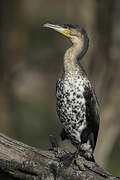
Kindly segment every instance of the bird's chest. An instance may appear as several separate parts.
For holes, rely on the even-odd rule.
[[[66,125],[72,122],[73,127],[78,125],[79,128],[80,123],[82,123],[85,119],[86,108],[85,104],[84,91],[84,82],[82,78],[60,78],[57,83],[56,93],[57,103],[57,112],[61,121],[64,125]]]

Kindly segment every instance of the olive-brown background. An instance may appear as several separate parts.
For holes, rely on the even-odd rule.
[[[120,1],[118,0],[66,0],[62,1],[54,0],[1,0],[0,3],[0,132],[31,145],[44,149],[46,149],[50,146],[49,139],[49,135],[53,134],[57,139],[60,145],[61,144],[59,134],[61,126],[56,114],[55,101],[55,85],[62,69],[63,59],[63,55],[66,49],[70,45],[67,39],[52,30],[43,28],[42,24],[46,22],[56,23],[60,24],[64,23],[79,24],[83,26],[88,32],[90,40],[90,45],[89,50],[82,62],[91,81],[95,89],[100,105],[100,111],[101,123],[98,141],[95,153],[96,161],[102,166],[108,169],[113,175],[120,176],[120,167],[119,163],[120,159],[120,132],[120,51]]]

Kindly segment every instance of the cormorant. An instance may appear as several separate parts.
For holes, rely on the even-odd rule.
[[[63,126],[63,131],[62,129],[61,136],[62,140],[70,139],[72,144],[77,148],[77,152],[89,160],[93,160],[93,154],[95,147],[97,139],[99,127],[99,109],[97,99],[93,88],[80,62],[88,49],[89,43],[89,39],[85,29],[78,25],[70,24],[56,25],[45,23],[44,27],[52,28],[65,36],[72,42],[72,46],[67,50],[64,56],[64,67],[63,72],[58,81],[56,85],[56,101],[57,99],[56,106],[58,115],[61,122]],[[70,156],[65,156],[62,159],[63,161]],[[72,155],[75,156],[76,152]]]

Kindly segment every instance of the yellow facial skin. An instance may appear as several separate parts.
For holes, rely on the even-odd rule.
[[[55,25],[47,23],[42,26],[46,27],[51,28],[60,33],[67,37],[70,37],[70,29],[66,28],[63,27],[59,25]]]
[[[70,30],[68,29],[63,30],[65,31],[55,30],[58,32],[62,34],[67,37],[70,37]]]

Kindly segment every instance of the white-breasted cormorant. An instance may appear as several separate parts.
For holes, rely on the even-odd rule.
[[[88,36],[85,30],[81,26],[77,25],[68,24],[60,25],[55,25],[46,23],[48,24],[44,24],[44,27],[48,27],[53,29],[59,32],[68,38],[72,42],[72,46],[67,50],[64,56],[64,67],[63,72],[58,81],[56,85],[56,96],[57,104],[56,102],[57,112],[60,120],[63,126],[63,131],[62,129],[61,136],[62,140],[66,139],[70,139],[72,144],[77,148],[78,153],[79,153],[88,159],[93,159],[93,154],[95,147],[97,139],[99,127],[99,119],[98,104],[96,96],[94,91],[80,62],[82,58],[88,50],[89,42]],[[64,156],[63,160],[69,156]]]

